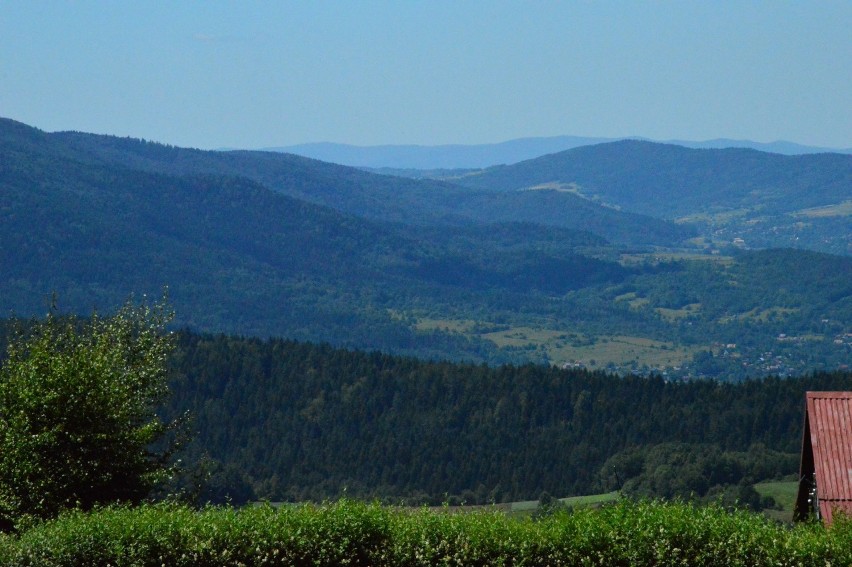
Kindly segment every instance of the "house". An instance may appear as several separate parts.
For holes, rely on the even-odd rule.
[[[840,511],[852,518],[852,392],[807,392],[799,478],[799,488],[793,518],[799,522],[813,516],[829,525]]]

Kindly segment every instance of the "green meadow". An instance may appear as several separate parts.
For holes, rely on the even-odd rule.
[[[621,335],[610,335],[594,336],[563,329],[541,328],[529,326],[500,326],[468,320],[438,319],[421,318],[417,320],[416,329],[423,331],[441,330],[453,332],[490,341],[499,348],[533,352],[537,352],[553,364],[558,365],[578,363],[588,367],[603,366],[612,364],[623,367],[632,365],[654,367],[678,366],[692,359],[693,355],[704,347],[705,351],[709,346],[685,346],[639,336]],[[661,315],[669,320],[686,316],[698,306],[685,306],[682,311],[666,310]],[[619,301],[632,301],[627,297],[620,297]],[[488,330],[495,327],[499,330]]]

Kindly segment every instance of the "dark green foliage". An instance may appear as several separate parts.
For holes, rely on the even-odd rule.
[[[73,133],[49,134],[0,118],[0,294],[4,316],[45,313],[50,293],[59,292],[65,311],[81,313],[118,304],[131,293],[154,293],[169,284],[180,324],[202,331],[291,338],[429,358],[499,363],[546,362],[552,354],[536,347],[499,347],[485,334],[417,325],[420,320],[476,322],[478,329],[504,325],[586,335],[591,340],[620,334],[666,342],[678,349],[699,347],[704,354],[691,365],[673,361],[668,376],[706,376],[729,379],[834,369],[848,360],[848,347],[835,348],[835,336],[849,332],[851,271],[848,259],[784,251],[741,254],[732,264],[688,262],[624,268],[617,263],[620,252],[599,235],[605,234],[620,242],[669,242],[684,237],[683,227],[600,207],[565,191],[500,192],[380,176],[294,156],[261,152],[204,152],[135,140]],[[695,303],[702,305],[682,318],[667,321],[657,309],[677,309]],[[780,333],[810,336],[806,349],[775,340]],[[762,353],[778,350],[784,364],[755,366]],[[715,344],[737,343],[745,356],[725,358]],[[641,370],[641,362],[621,361],[620,371]],[[615,298],[633,292],[641,305]]]
[[[495,195],[492,191],[473,192],[453,184],[429,180],[416,180],[372,174],[356,169],[280,153],[239,151],[229,152],[209,152],[158,145],[130,139],[74,133],[52,134],[53,141],[63,145],[82,160],[107,161],[123,167],[172,175],[206,175],[246,177],[274,190],[296,198],[369,219],[419,225],[467,225],[474,221],[481,223],[508,221],[524,221],[565,228],[580,228],[622,243],[671,245],[694,234],[693,229],[642,215],[632,215],[580,200],[569,194],[546,195],[551,192],[525,192],[510,196]]]
[[[518,189],[544,184],[573,184],[585,197],[629,211],[661,219],[691,218],[688,224],[709,239],[731,242],[739,236],[751,247],[796,247],[848,255],[852,250],[849,216],[827,217],[798,217],[789,215],[808,208],[840,204],[849,200],[852,183],[852,155],[824,154],[787,156],[746,149],[689,149],[680,146],[630,140],[576,148],[507,166],[498,166],[452,180],[473,189],[517,193]]]
[[[395,500],[413,498],[438,502],[453,494],[470,503],[535,499],[543,491],[562,496],[620,488],[628,478],[624,473],[617,484],[608,484],[601,468],[610,457],[637,447],[667,443],[708,444],[700,455],[703,461],[765,445],[760,462],[736,462],[738,467],[701,489],[702,495],[716,484],[736,483],[748,475],[754,481],[794,472],[801,439],[803,393],[807,390],[847,390],[852,386],[849,373],[820,374],[799,379],[766,378],[737,385],[712,382],[669,383],[659,378],[626,377],[532,365],[499,367],[433,362],[284,341],[182,334],[173,365],[179,377],[173,385],[172,411],[189,409],[196,415],[197,439],[191,454],[237,465],[252,479],[258,496],[275,500],[319,500],[346,494]]]
[[[560,295],[572,290],[598,284],[621,282],[629,272],[615,263],[603,261],[576,254],[566,254],[556,257],[539,254],[522,253],[513,255],[505,254],[478,262],[463,256],[448,256],[420,262],[410,273],[421,280],[447,286],[466,288],[472,290],[494,289],[518,293],[529,292],[538,292],[554,295]]]
[[[761,511],[767,509],[778,509],[779,505],[771,496],[761,496],[752,484],[749,484],[747,480],[743,479],[738,483],[725,486],[717,486],[711,489],[704,497],[704,501],[714,502],[729,508],[743,508],[755,511]]]
[[[50,518],[66,508],[87,508],[104,503],[141,501],[152,488],[168,476],[169,458],[175,446],[171,435],[177,424],[164,422],[155,412],[167,395],[166,361],[172,346],[172,337],[163,330],[170,316],[161,305],[135,307],[129,303],[111,317],[94,316],[85,322],[51,316],[12,338],[0,374],[0,519],[6,527],[29,518]]]
[[[582,229],[602,236],[613,243],[630,246],[650,245],[676,246],[686,239],[696,236],[698,232],[691,226],[680,225],[644,215],[607,208],[569,192],[548,190],[497,192],[489,190],[470,191],[457,199],[457,210],[469,217],[484,222],[524,221],[574,229]]]
[[[852,525],[842,520],[829,529],[809,524],[790,529],[748,512],[729,512],[717,506],[698,508],[681,503],[623,502],[597,510],[585,509],[568,514],[559,513],[534,521],[513,519],[494,511],[463,514],[426,510],[407,510],[343,501],[326,505],[276,508],[207,508],[199,512],[176,506],[146,506],[134,509],[103,509],[90,514],[72,513],[16,537],[0,537],[0,564],[19,567],[121,566],[162,565],[181,567],[336,565],[430,567],[435,565],[628,566],[646,565],[694,567],[728,565],[788,567],[810,567],[852,564]]]
[[[627,449],[609,458],[600,469],[603,490],[619,490],[626,496],[634,497],[676,499],[693,499],[712,502],[720,499],[727,505],[739,504],[757,510],[773,504],[768,501],[762,501],[751,485],[755,481],[774,477],[787,471],[796,472],[799,462],[798,453],[773,451],[762,445],[753,445],[745,451],[723,451],[716,445],[704,443],[665,443],[658,445],[649,445]]]
[[[131,292],[151,293],[169,284],[182,323],[201,329],[332,341],[345,345],[416,353],[428,357],[509,360],[487,342],[440,333],[419,333],[389,315],[387,308],[401,309],[439,304],[467,305],[471,291],[477,304],[487,303],[490,289],[510,296],[514,305],[530,292],[562,292],[586,284],[619,281],[625,272],[616,264],[582,256],[575,249],[607,244],[590,233],[517,224],[436,229],[384,224],[351,216],[286,195],[334,193],[330,200],[367,194],[375,182],[381,202],[391,202],[391,193],[406,192],[391,179],[292,156],[269,154],[225,154],[173,148],[139,141],[69,135],[50,135],[4,120],[0,125],[0,265],[4,265],[0,286],[6,310],[21,314],[44,312],[46,296],[56,290],[71,311],[114,305]],[[460,288],[436,286],[431,265],[453,262],[460,257],[476,276]],[[347,179],[357,178],[359,191]]]
[[[704,211],[762,205],[763,209],[787,212],[848,200],[852,177],[852,156],[841,154],[823,154],[787,156],[748,149],[691,149],[680,146],[633,140],[626,140],[576,148],[511,165],[488,168],[479,174],[463,176],[456,182],[471,187],[506,191],[555,182],[579,184],[585,194],[599,197],[605,202],[636,212],[667,218]]]
[[[557,498],[554,497],[549,493],[545,491],[539,496],[538,505],[531,515],[532,519],[537,520],[560,513],[572,512],[574,511]]]

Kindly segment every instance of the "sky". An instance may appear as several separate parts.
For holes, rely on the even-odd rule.
[[[852,148],[852,1],[723,1],[587,2],[439,0],[337,1],[90,1],[0,0],[0,115],[49,131],[71,130],[136,137],[175,145],[203,148],[257,148],[326,141],[360,145],[493,143],[516,138],[565,135],[604,137],[640,136],[658,140],[747,139],[762,142],[781,140],[833,148]]]

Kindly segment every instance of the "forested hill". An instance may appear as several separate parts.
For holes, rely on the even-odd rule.
[[[0,134],[0,287],[4,312],[25,316],[45,313],[51,293],[57,292],[61,307],[84,313],[94,307],[107,310],[133,294],[159,294],[163,286],[169,286],[182,323],[199,329],[294,337],[449,358],[491,358],[494,347],[484,342],[437,333],[419,333],[389,313],[388,307],[401,307],[411,301],[466,303],[472,290],[500,290],[516,295],[539,289],[557,293],[596,282],[619,281],[628,272],[616,264],[576,254],[575,248],[604,246],[606,241],[587,232],[520,224],[432,228],[393,225],[350,215],[287,196],[245,176],[218,174],[177,174],[138,169],[95,158],[55,136],[6,120]],[[217,159],[217,155],[126,140],[127,146],[162,156],[176,156],[176,160]],[[291,174],[304,180],[297,167]],[[279,166],[290,158],[278,156]],[[393,178],[373,176],[385,183]],[[441,265],[453,269],[435,271]]]
[[[582,194],[631,211],[673,219],[701,211],[761,206],[774,212],[791,212],[803,209],[837,204],[852,198],[852,154],[823,154],[786,156],[747,149],[690,149],[679,146],[631,140],[580,147],[507,166],[497,166],[456,180],[464,186],[506,191],[523,189],[550,183],[575,184]]]
[[[182,334],[173,362],[175,374],[170,412],[193,411],[197,436],[190,453],[193,459],[205,453],[219,463],[213,467],[221,490],[279,500],[323,499],[344,494],[437,503],[454,494],[469,502],[506,501],[537,498],[542,491],[561,496],[619,489],[629,480],[647,476],[667,495],[702,496],[715,485],[738,484],[797,472],[805,390],[844,390],[852,388],[852,374],[836,373],[793,379],[766,378],[736,385],[705,381],[676,384],[661,380],[531,365],[494,367],[440,363],[285,341]],[[661,469],[648,472],[645,462]]]
[[[133,294],[157,295],[167,285],[180,323],[202,331],[283,337],[432,358],[495,363],[530,361],[611,369],[615,372],[669,372],[668,376],[737,379],[771,371],[786,375],[838,368],[849,361],[850,258],[784,250],[760,252],[649,247],[649,243],[681,242],[691,229],[600,206],[569,191],[511,191],[477,190],[370,174],[293,156],[246,152],[204,152],[127,139],[74,133],[48,134],[9,120],[0,120],[0,293],[3,315],[43,315],[55,291],[61,309],[87,314],[94,307],[107,311]]]
[[[272,276],[346,275],[355,281],[366,278],[364,257],[374,247],[404,248],[409,244],[377,226],[275,193],[242,177],[179,177],[85,164],[54,156],[42,158],[15,159],[5,163],[2,169],[3,196],[6,203],[3,226],[3,276],[9,285],[52,283],[60,290],[72,289],[84,294],[88,286],[103,286],[119,296],[134,288],[144,292],[171,282],[182,285],[203,285],[215,276],[225,281],[242,273],[261,284]],[[43,287],[32,284],[32,292]]]
[[[531,288],[511,274],[545,282],[562,269],[568,277],[550,283],[565,289],[591,281],[623,278],[620,266],[570,254],[573,246],[602,243],[590,235],[517,226],[495,227],[483,233],[473,228],[459,232],[458,243],[445,233],[439,246],[407,233],[281,195],[242,177],[173,176],[88,165],[52,156],[43,160],[13,160],[5,164],[0,175],[4,204],[0,258],[4,267],[0,282],[7,311],[27,315],[46,311],[46,297],[56,290],[62,306],[84,310],[118,304],[131,293],[156,294],[168,284],[184,323],[198,328],[331,339],[348,344],[398,349],[415,339],[411,331],[392,320],[382,308],[368,305],[376,294],[419,293],[451,297],[454,291],[434,289],[436,279],[461,287],[495,287],[517,292]],[[546,251],[537,256],[500,250],[500,234],[509,239],[529,238],[527,244],[552,240],[562,259],[554,260]],[[469,282],[452,280],[452,273],[428,269],[443,262],[468,278]],[[462,248],[469,243],[479,257],[493,261],[474,269],[480,260]],[[477,245],[487,235],[491,247]],[[457,357],[465,346],[455,345]]]
[[[695,235],[694,229],[644,215],[627,214],[592,203],[582,202],[569,195],[561,195],[544,203],[535,195],[503,196],[465,189],[451,183],[377,175],[356,169],[287,154],[245,151],[211,152],[173,147],[131,139],[70,132],[46,135],[83,159],[171,175],[204,174],[247,177],[277,192],[364,218],[418,225],[460,225],[500,221],[529,222],[578,230],[589,230],[609,240],[625,244],[642,244],[672,245]]]
[[[539,192],[545,190],[576,193],[591,201],[627,211],[673,220],[698,232],[705,246],[724,248],[729,245],[751,248],[793,247],[852,256],[852,155],[832,153],[790,156],[766,153],[750,149],[691,149],[675,145],[627,140],[577,148],[507,166],[500,166],[452,177],[452,181],[473,189],[515,193]]]

